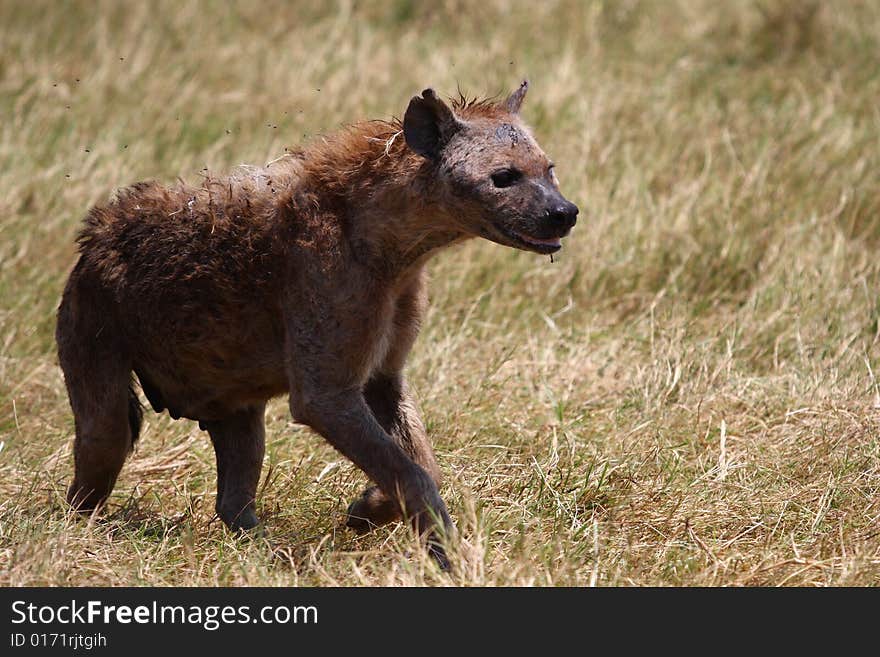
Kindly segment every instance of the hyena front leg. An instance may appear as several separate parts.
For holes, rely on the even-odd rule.
[[[344,281],[349,290],[359,290],[358,294],[344,295],[345,307],[328,310],[325,306],[301,307],[287,314],[287,355],[291,413],[296,421],[308,425],[363,471],[406,516],[442,570],[450,567],[443,546],[444,539],[454,533],[454,526],[436,485],[437,468],[424,437],[424,429],[414,432],[397,429],[394,436],[386,429],[413,425],[412,421],[395,420],[405,406],[403,380],[398,376],[372,379],[362,386],[353,375],[364,365],[363,347],[377,344],[384,326],[363,319],[373,316],[386,291],[361,277]],[[399,302],[395,322],[401,333],[380,371],[399,373],[415,331],[414,312],[408,309],[419,295],[417,289]],[[337,289],[327,289],[321,299],[332,299],[340,296]],[[350,299],[362,299],[362,307],[352,307]],[[332,288],[338,288],[340,281],[330,281]],[[319,279],[316,285],[327,284],[327,279]]]
[[[441,478],[438,466],[415,402],[402,375],[377,374],[370,379],[364,389],[364,397],[376,418],[391,438],[419,465],[429,474],[439,488]],[[379,526],[400,519],[400,507],[376,486],[370,486],[348,508],[346,525],[359,534],[364,534]]]
[[[450,565],[443,547],[443,538],[454,531],[454,526],[433,479],[385,430],[378,422],[360,390],[346,389],[303,390],[302,386],[295,386],[290,401],[291,411],[296,421],[309,425],[374,481],[385,495],[396,500],[405,510],[417,534],[426,540],[426,547],[442,570],[448,570]]]

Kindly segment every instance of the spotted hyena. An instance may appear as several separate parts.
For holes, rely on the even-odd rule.
[[[426,306],[425,265],[443,247],[474,237],[541,254],[554,254],[577,220],[578,208],[562,196],[552,164],[518,114],[528,86],[525,82],[504,101],[443,101],[429,88],[411,99],[402,121],[371,121],[354,125],[259,168],[244,168],[227,177],[208,178],[201,187],[139,183],[119,191],[110,203],[90,210],[78,239],[80,255],[66,285],[58,313],[56,340],[75,421],[75,473],[67,498],[80,512],[93,510],[105,501],[138,434],[142,413],[134,387],[134,375],[154,411],[195,420],[211,437],[217,460],[217,513],[230,528],[249,529],[258,524],[254,502],[264,454],[264,409],[268,399],[287,393],[293,418],[320,434],[375,482],[348,509],[347,524],[358,533],[407,516],[442,565],[447,564],[439,539],[453,527],[438,488],[440,472],[403,370]]]

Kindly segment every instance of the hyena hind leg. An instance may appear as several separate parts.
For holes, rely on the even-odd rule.
[[[110,338],[99,341],[91,327],[76,331],[67,331],[71,326],[59,323],[59,357],[75,422],[74,463],[74,478],[67,492],[68,502],[80,512],[88,513],[101,506],[112,491],[119,473],[138,436],[142,418],[142,407],[132,387],[130,364],[123,350]]]
[[[257,404],[237,411],[220,420],[204,421],[203,425],[209,433],[215,450],[217,465],[217,491],[216,512],[226,525],[232,530],[250,530],[259,524],[255,509],[255,498],[261,470],[265,447],[264,413],[266,404]]]

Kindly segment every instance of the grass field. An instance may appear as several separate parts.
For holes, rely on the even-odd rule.
[[[877,585],[880,581],[880,381],[880,5],[869,0],[826,3],[783,1],[464,2],[208,3],[0,1],[0,585]],[[581,206],[581,220],[556,262],[477,240],[444,253],[432,263],[432,308],[408,369],[446,478],[442,491],[461,532],[453,577],[438,572],[401,525],[359,539],[341,526],[345,508],[366,483],[364,477],[313,433],[292,424],[284,398],[271,402],[267,416],[267,454],[259,505],[269,538],[237,540],[213,516],[215,470],[209,440],[194,424],[148,413],[139,446],[124,469],[105,515],[86,523],[70,517],[63,500],[72,469],[73,422],[56,358],[53,331],[60,291],[75,258],[74,237],[85,211],[120,186],[145,178],[197,180],[203,166],[218,172],[243,162],[264,163],[307,138],[359,119],[401,115],[410,97],[425,87],[484,95],[503,93],[527,76],[532,84],[523,114],[554,161],[565,193]]]

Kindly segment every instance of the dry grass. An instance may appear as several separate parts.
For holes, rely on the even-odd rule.
[[[872,585],[880,582],[880,177],[880,73],[880,9],[874,2],[561,2],[301,3],[89,3],[5,0],[0,5],[0,581],[9,585],[410,585]],[[339,527],[345,506],[363,487],[363,477],[316,437],[291,423],[284,400],[271,403],[261,511],[271,532],[269,540],[237,541],[212,520],[214,468],[208,439],[192,424],[149,414],[139,448],[124,470],[105,518],[89,523],[72,520],[62,501],[71,466],[72,421],[53,349],[54,310],[74,255],[73,236],[86,209],[119,186],[143,178],[197,177],[203,166],[217,171],[242,162],[264,162],[306,137],[358,118],[399,115],[411,95],[429,84],[444,91],[501,92],[526,73],[534,84],[524,112],[555,161],[566,192],[584,208],[583,219],[557,263],[477,241],[439,257],[432,267],[433,307],[409,368],[447,478],[443,493],[461,529],[457,575],[449,580],[424,559],[403,526],[358,539]]]

